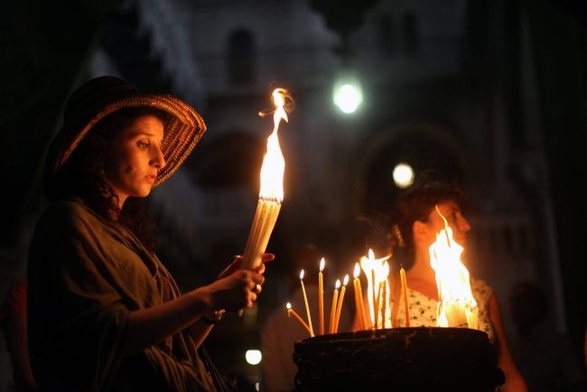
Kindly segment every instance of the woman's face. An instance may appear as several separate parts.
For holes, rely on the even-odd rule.
[[[156,116],[146,115],[138,118],[128,127],[120,131],[114,140],[112,147],[107,153],[105,167],[105,177],[119,199],[121,208],[128,196],[145,197],[149,195],[159,172],[165,165],[165,160],[161,147],[164,134],[163,123]]]
[[[436,240],[436,236],[441,230],[445,228],[445,223],[442,217],[444,217],[451,228],[453,232],[453,239],[459,244],[464,247],[466,246],[467,238],[467,234],[470,229],[470,226],[467,220],[463,215],[461,209],[457,203],[453,201],[445,201],[447,202],[442,202],[437,205],[438,209],[433,208],[428,217],[428,225],[430,229],[430,245]]]

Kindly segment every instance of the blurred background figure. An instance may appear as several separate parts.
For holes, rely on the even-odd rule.
[[[26,281],[19,281],[11,286],[5,296],[0,309],[0,326],[4,334],[7,347],[11,361],[14,391],[19,392],[34,392],[38,391],[37,385],[34,378],[30,364],[28,352],[27,327],[27,313],[26,309],[27,297],[27,288]]]
[[[294,249],[291,255],[291,259],[286,262],[287,269],[284,275],[288,294],[287,300],[272,311],[266,318],[261,331],[261,347],[263,358],[261,364],[261,392],[283,392],[296,390],[295,383],[295,376],[297,372],[297,366],[293,360],[294,348],[294,343],[310,337],[308,332],[293,316],[289,317],[286,306],[287,302],[291,303],[292,308],[306,321],[306,309],[300,282],[300,271],[304,269],[304,276],[303,280],[310,309],[314,334],[319,335],[318,290],[318,274],[321,258],[328,259],[318,247],[312,244],[304,243]],[[333,275],[330,269],[324,272],[324,313],[325,333],[328,333],[328,318],[332,296],[333,284],[329,284],[326,277]],[[352,318],[349,309],[343,306],[338,327],[338,332],[345,332],[350,331]],[[351,302],[346,295],[343,304]]]
[[[512,338],[512,353],[521,372],[526,380],[531,392],[556,392],[587,391],[587,378],[585,368],[581,367],[581,362],[577,355],[578,350],[574,350],[568,336],[557,331],[548,319],[548,301],[545,293],[539,285],[528,282],[519,282],[513,286],[510,296],[511,316],[515,326],[515,334]]]

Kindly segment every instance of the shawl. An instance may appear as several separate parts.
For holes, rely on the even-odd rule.
[[[28,269],[29,292],[28,297],[29,338],[31,361],[36,378],[44,391],[68,391],[89,392],[150,390],[181,392],[223,390],[221,378],[203,349],[197,350],[188,332],[181,332],[132,356],[123,356],[122,349],[130,312],[158,305],[175,298],[180,294],[176,283],[156,255],[146,249],[132,233],[120,224],[106,220],[92,211],[81,199],[73,198],[68,200],[56,201],[47,207],[36,226],[29,250]]]

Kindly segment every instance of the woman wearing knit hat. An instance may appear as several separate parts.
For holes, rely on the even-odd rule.
[[[179,99],[168,95],[144,94],[127,82],[116,77],[106,76],[90,80],[73,93],[66,104],[62,128],[55,138],[49,150],[43,176],[43,185],[50,203],[37,224],[31,243],[28,264],[28,288],[29,351],[35,376],[42,391],[223,391],[232,388],[217,372],[201,344],[224,311],[234,311],[252,306],[261,290],[265,268],[264,263],[255,271],[240,269],[241,257],[236,257],[212,284],[181,294],[173,278],[153,251],[154,245],[144,218],[144,200],[153,187],[160,185],[178,169],[199,141],[206,128],[201,116],[191,107]],[[268,253],[262,259],[266,262],[272,260],[274,256]]]

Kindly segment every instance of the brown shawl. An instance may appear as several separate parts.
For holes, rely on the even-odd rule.
[[[44,391],[64,391],[91,392],[151,390],[181,392],[223,390],[216,380],[220,378],[204,352],[197,349],[188,333],[179,333],[130,357],[124,357],[121,351],[130,312],[158,305],[180,295],[176,283],[156,256],[145,248],[134,235],[123,227],[99,217],[79,199],[56,202],[49,206],[39,221],[31,243],[28,268],[29,292],[29,333],[31,358],[35,374]]]

